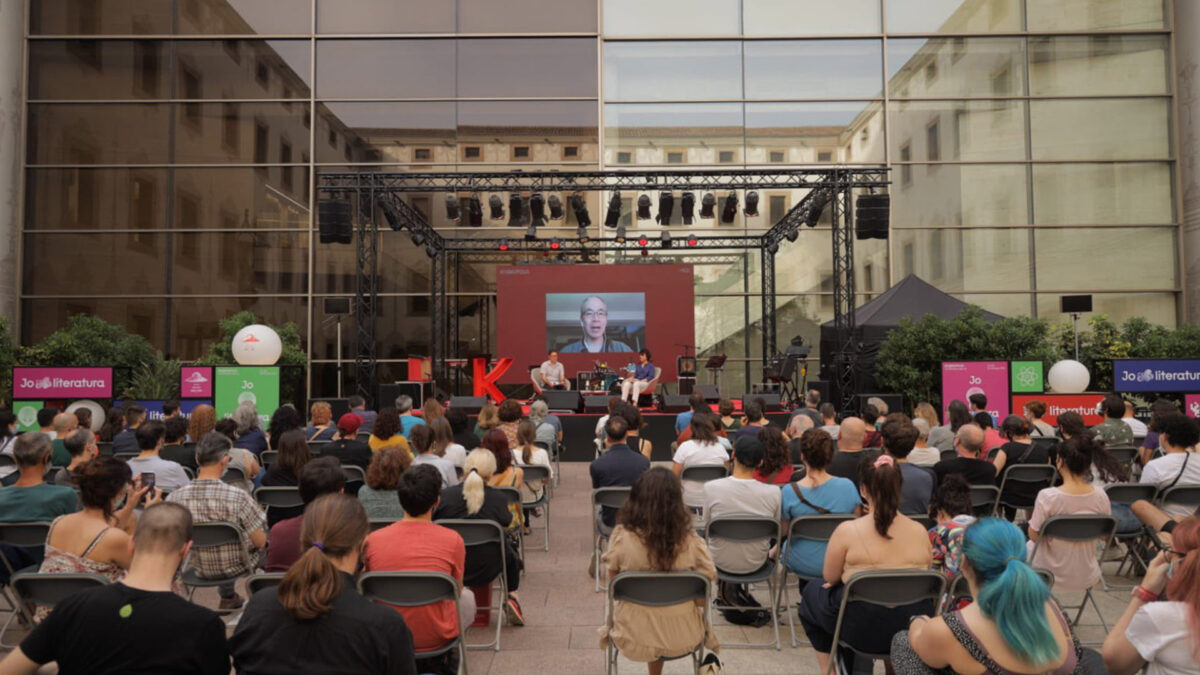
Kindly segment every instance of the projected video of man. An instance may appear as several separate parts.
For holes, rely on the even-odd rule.
[[[645,345],[645,297],[643,293],[554,293],[546,295],[546,332],[547,350],[557,350],[561,353],[631,353]]]

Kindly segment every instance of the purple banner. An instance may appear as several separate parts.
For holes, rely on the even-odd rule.
[[[1002,420],[1010,413],[1009,390],[1009,365],[1007,361],[975,361],[971,362],[942,362],[942,383],[943,421],[948,420],[948,404],[955,399],[968,403],[968,397],[979,392],[987,397],[987,411],[997,420]]]
[[[113,369],[109,367],[13,367],[13,399],[84,398],[111,398],[113,387]]]

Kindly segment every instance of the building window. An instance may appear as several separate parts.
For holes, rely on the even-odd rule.
[[[310,187],[311,184],[309,171],[309,167],[308,167],[310,159],[308,153],[301,153],[301,162],[304,166],[300,168],[302,179],[302,188],[303,196],[302,201],[306,203],[309,201],[311,192]]]
[[[154,179],[147,177],[136,177],[132,179],[131,192],[131,203],[132,225],[134,229],[140,229],[144,230],[153,229],[156,221],[156,189]]]
[[[967,42],[965,37],[956,37],[952,39],[951,56],[952,63],[957,63],[967,52]]]
[[[222,142],[225,148],[229,149],[236,155],[239,148],[240,140],[240,121],[238,113],[238,106],[234,103],[224,102],[222,105]]]
[[[344,140],[343,153],[344,157],[347,162],[353,161],[353,149],[352,144],[348,138]]]
[[[907,276],[915,273],[915,248],[912,242],[904,243],[903,252],[903,265],[904,275]]]
[[[864,265],[863,272],[863,286],[862,290],[867,296],[867,300],[872,299],[871,295],[874,291],[874,266],[871,262]]]
[[[782,150],[771,150],[768,155],[770,163],[786,163],[786,151]]]
[[[1011,70],[1007,65],[992,75],[991,80],[991,89],[993,96],[1001,97],[1009,95],[1011,83]],[[1001,110],[1008,108],[1007,102],[1002,101],[997,101],[994,109]]]
[[[936,81],[938,76],[938,66],[936,60],[931,59],[926,65],[924,69],[925,81],[926,88],[928,87]]]
[[[432,148],[414,148],[412,156],[413,157],[413,161],[428,162],[432,161]]]
[[[280,145],[280,160],[281,164],[292,164],[292,144],[287,140],[281,138]],[[282,169],[282,186],[289,192],[293,191],[294,187],[293,167],[285,165]]]
[[[138,87],[143,94],[150,97],[159,97],[159,47],[157,43],[149,41],[137,41],[135,45],[135,67],[138,74],[137,79]]]
[[[676,149],[674,150],[666,150],[665,155],[667,164],[685,164],[686,152],[685,150]]]
[[[826,163],[833,161],[833,152],[828,150],[822,150],[817,152],[817,162]]]
[[[779,222],[786,214],[788,210],[787,195],[770,195],[768,201],[768,217],[772,225]]]
[[[182,98],[194,101],[203,98],[201,75],[189,67],[180,65],[180,75],[182,87]],[[201,125],[202,111],[201,104],[196,102],[190,102],[183,105],[184,113],[184,121],[194,128],[199,129]]]
[[[935,230],[931,233],[930,240],[930,246],[931,276],[934,281],[943,278],[945,273],[944,259],[943,230]]]
[[[531,158],[531,146],[527,145],[513,145],[510,150],[510,161],[529,161]]]
[[[927,161],[940,161],[941,157],[940,144],[939,121],[935,120],[927,126],[926,134],[927,150]]]
[[[735,163],[735,152],[731,150],[718,151],[718,163]]]
[[[269,84],[270,80],[269,75],[269,65],[261,58],[256,61],[255,70],[255,80],[265,89],[269,88]]]
[[[464,146],[462,149],[462,161],[482,161],[482,150],[481,146]]]
[[[861,131],[859,137],[860,144],[866,144],[869,140],[870,136],[868,127],[864,127]]]
[[[338,136],[336,131],[331,129],[328,134],[327,141],[331,148],[336,149],[338,146]]]
[[[562,151],[561,155],[562,159],[567,161],[580,159],[580,146],[576,145],[566,145],[562,147]]]
[[[233,62],[240,64],[241,62],[241,51],[240,42],[237,40],[228,39],[222,41],[223,48]]]
[[[632,152],[628,151],[618,151],[616,154],[616,164],[632,164]]]
[[[265,123],[259,122],[255,122],[254,153],[254,163],[259,164],[264,164],[268,162],[269,138],[269,128]]]
[[[900,147],[899,154],[899,161],[905,163],[900,166],[901,182],[902,186],[907,186],[911,184],[912,180],[912,165],[906,163],[911,161],[911,144],[907,142]]]

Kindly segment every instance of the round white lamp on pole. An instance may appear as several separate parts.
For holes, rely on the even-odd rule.
[[[1090,381],[1090,374],[1086,366],[1078,361],[1069,359],[1056,362],[1050,369],[1047,375],[1048,382],[1052,391],[1056,393],[1080,393],[1085,391]]]
[[[281,339],[277,332],[268,326],[257,324],[252,324],[243,328],[234,336],[231,347],[234,359],[241,365],[254,366],[267,366],[274,365],[280,357],[282,352],[282,344]]]

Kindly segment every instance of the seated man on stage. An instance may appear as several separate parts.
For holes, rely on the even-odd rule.
[[[580,320],[584,335],[583,339],[571,343],[562,348],[562,353],[594,353],[617,352],[633,352],[631,348],[620,341],[609,339],[606,333],[608,317],[607,305],[604,300],[597,296],[588,296],[582,303]]]
[[[548,354],[548,359],[541,364],[539,370],[539,377],[543,389],[556,389],[563,390],[567,389],[564,366],[558,360],[558,351],[551,349]]]
[[[634,370],[630,372],[622,382],[622,399],[628,401],[634,405],[637,405],[638,398],[654,378],[656,373],[656,368],[650,361],[651,356],[649,350],[643,348],[639,353],[639,363]]]

